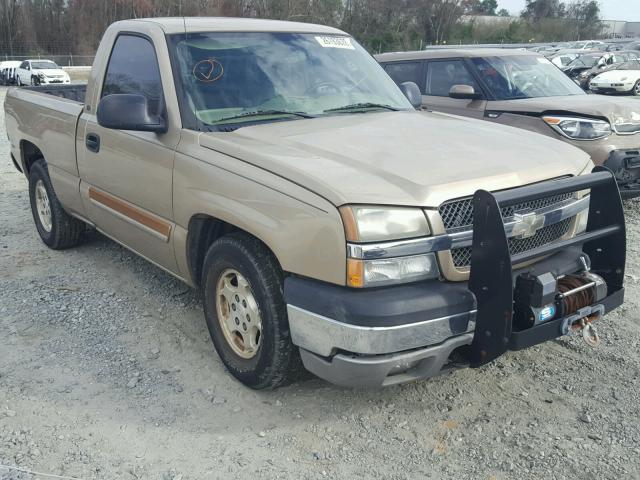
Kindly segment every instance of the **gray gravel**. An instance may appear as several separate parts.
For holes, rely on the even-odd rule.
[[[197,293],[99,234],[91,233],[81,247],[65,252],[49,251],[39,240],[31,218],[25,179],[10,165],[3,118],[0,112],[0,377],[0,464],[16,465],[32,470],[87,479],[184,479],[277,478],[496,479],[621,479],[640,478],[640,357],[638,240],[640,232],[640,203],[627,203],[629,252],[626,304],[600,324],[601,345],[594,350],[578,339],[562,339],[506,356],[481,370],[464,370],[419,383],[374,391],[343,390],[312,378],[273,392],[253,392],[241,386],[227,374],[211,346]],[[0,468],[0,479],[25,480],[41,478]]]

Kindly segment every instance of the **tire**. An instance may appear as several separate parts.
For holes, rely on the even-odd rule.
[[[30,81],[31,86],[37,86],[37,83],[35,77],[32,76],[31,79],[31,83]]]
[[[632,93],[632,94],[636,96],[640,96],[640,80],[638,80],[634,86]]]
[[[68,249],[79,244],[81,236],[86,227],[83,222],[69,215],[62,207],[54,192],[44,159],[38,159],[31,167],[29,175],[29,194],[32,213],[38,233],[43,242],[50,248],[56,250]],[[47,202],[49,215],[38,210]],[[46,192],[46,202],[42,198]]]
[[[272,389],[294,379],[302,368],[298,349],[292,344],[283,293],[283,273],[273,254],[258,240],[246,234],[235,233],[219,239],[211,246],[205,258],[203,272],[203,297],[205,317],[212,341],[221,360],[232,375],[246,386],[255,389]],[[258,341],[251,358],[243,357],[238,343],[245,347],[248,342],[238,340],[241,332],[235,333],[236,343],[229,340],[229,329],[225,327],[224,316],[218,316],[225,306],[231,317],[236,316],[234,320],[238,330],[261,327]],[[249,305],[244,302],[246,297],[235,296],[237,308],[232,304],[226,303],[221,296],[219,285],[234,272],[249,284],[247,291],[251,293]],[[248,316],[245,326],[244,313],[251,312],[254,324]],[[243,353],[250,356],[252,348],[245,348]],[[241,303],[250,309],[241,310]],[[258,313],[258,320],[255,319],[254,311]],[[251,305],[255,306],[255,310],[250,310]],[[239,324],[238,317],[243,317]]]
[[[17,87],[18,86],[21,86],[22,85],[20,79],[19,75],[18,77],[17,75],[15,80],[16,82]]]

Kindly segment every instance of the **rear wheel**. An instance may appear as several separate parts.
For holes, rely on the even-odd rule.
[[[241,382],[254,389],[274,388],[293,378],[299,369],[300,360],[297,348],[292,345],[283,294],[283,273],[272,253],[258,240],[246,234],[233,234],[215,241],[206,256],[203,272],[203,298],[206,322],[216,350],[229,372]]]
[[[54,192],[44,159],[39,159],[32,165],[29,175],[29,191],[32,214],[39,234],[43,242],[49,247],[56,250],[71,248],[79,243],[81,235],[85,228],[85,223],[69,215],[62,207]]]
[[[16,84],[17,86],[21,86],[22,84],[20,80],[20,77],[18,76],[16,76]]]

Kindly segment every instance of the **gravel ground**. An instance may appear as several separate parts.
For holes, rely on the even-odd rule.
[[[640,203],[627,203],[629,246],[626,304],[600,323],[601,345],[594,350],[578,338],[562,339],[506,356],[481,370],[460,370],[431,380],[382,390],[362,391],[338,388],[312,378],[272,392],[254,392],[233,381],[218,359],[208,337],[198,294],[99,234],[90,234],[81,247],[65,252],[50,251],[39,241],[30,213],[25,179],[10,164],[3,117],[0,111],[0,398],[0,464],[86,479],[183,479],[277,478],[494,479],[621,479],[640,478],[640,356],[638,239],[640,232]],[[29,480],[41,477],[0,468],[0,479]],[[0,104],[6,90],[0,88]]]

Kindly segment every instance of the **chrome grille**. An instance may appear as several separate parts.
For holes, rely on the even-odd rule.
[[[569,218],[557,223],[541,228],[533,236],[526,238],[510,238],[508,242],[511,255],[519,254],[558,240],[568,233],[573,219]],[[447,233],[472,229],[473,223],[473,198],[464,198],[443,203],[438,209]],[[502,208],[501,211],[503,218],[513,217],[517,213],[525,213],[559,205],[573,198],[575,193],[571,192],[520,203],[515,205]],[[471,253],[472,249],[470,246],[450,250],[454,267],[459,268],[469,267],[471,262]]]
[[[471,229],[473,222],[473,198],[466,198],[445,202],[438,209],[447,232],[466,229]],[[565,202],[575,195],[572,192],[551,196],[517,204],[512,206],[501,208],[503,218],[511,217],[516,213],[523,213],[537,210]]]
[[[535,235],[527,238],[510,238],[508,242],[510,253],[513,256],[553,242],[558,240],[568,233],[571,225],[572,217],[557,223],[544,227],[537,231]],[[468,267],[471,262],[471,255],[472,247],[464,247],[451,250],[454,266],[458,268]]]

